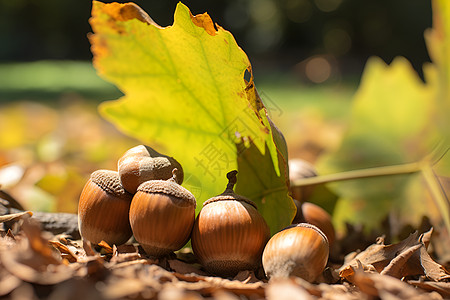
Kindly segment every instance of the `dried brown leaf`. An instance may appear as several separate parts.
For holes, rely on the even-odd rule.
[[[363,272],[374,273],[378,271],[371,265],[365,265],[361,263],[362,262],[357,259],[356,260],[356,266],[350,265],[346,267],[339,272],[339,276],[349,281],[350,282],[354,282],[354,277],[357,271],[358,272]]]
[[[93,281],[86,280],[78,277],[72,277],[72,278],[62,283],[55,285],[52,292],[47,299],[48,300],[74,299],[91,300],[97,300],[104,299],[100,293],[97,287],[99,284]]]
[[[323,284],[319,284],[318,288],[320,291],[320,299],[327,300],[358,300],[366,298],[359,289],[354,286],[347,283],[339,284],[335,284],[331,285],[322,283]]]
[[[99,252],[106,254],[113,254],[113,249],[108,243],[103,240],[97,245],[101,247],[101,251]]]
[[[30,211],[25,211],[25,212],[10,214],[0,216],[0,223],[8,222],[11,221],[26,218],[30,217],[34,214]]]
[[[431,230],[419,236],[417,232],[413,233],[407,238],[399,243],[390,245],[378,244],[371,245],[366,249],[344,264],[340,269],[340,273],[341,277],[350,280],[352,273],[351,268],[356,269],[359,260],[363,265],[373,265],[377,271],[382,274],[389,275],[399,278],[410,276],[425,275],[429,278],[435,281],[439,281],[449,278],[449,274],[444,267],[434,261],[426,251],[426,245],[430,242],[432,230]]]
[[[7,272],[3,272],[0,276],[0,297],[4,296],[8,294],[15,289],[21,284],[21,280],[18,278],[10,274],[5,273]]]
[[[392,260],[390,261],[389,265],[384,268],[380,273],[382,275],[387,275],[395,277],[400,279],[400,278],[404,277],[405,271],[404,269],[406,264],[411,257],[424,246],[423,244],[419,244],[413,246],[408,249],[407,249],[401,253]]]
[[[424,271],[424,275],[425,275],[429,278],[435,281],[441,281],[450,279],[450,273],[441,265],[433,260],[427,251],[423,248],[421,248],[420,251],[420,263]]]
[[[175,299],[192,300],[200,300],[204,299],[199,293],[191,291],[187,291],[182,288],[176,286],[174,287],[166,287],[162,289],[158,296],[158,300],[171,300]]]
[[[256,277],[255,272],[246,270],[245,271],[241,271],[232,279],[240,281],[244,283],[253,283],[261,281]]]
[[[146,286],[144,282],[142,282],[136,278],[116,278],[116,279],[104,286],[101,286],[100,291],[102,292],[103,296],[109,299],[123,299],[127,297],[134,297],[145,290]]]
[[[68,279],[73,275],[73,270],[65,265],[61,263],[62,259],[58,251],[49,245],[48,240],[42,236],[39,223],[32,219],[25,219],[22,227],[27,239],[21,239],[16,242],[14,246],[0,253],[0,261],[8,272],[25,281],[45,285],[49,285],[59,283]]]
[[[249,282],[247,283],[236,280],[232,280],[211,276],[205,276],[193,274],[170,273],[180,281],[176,285],[192,291],[196,291],[202,294],[210,294],[219,290],[223,290],[238,295],[242,295],[248,297],[264,297],[264,291],[266,283],[259,281],[253,283]]]
[[[82,242],[83,248],[85,252],[86,256],[98,256],[92,248],[92,246],[90,242],[86,240],[83,239]]]
[[[276,300],[281,299],[290,300],[301,299],[308,300],[317,299],[311,295],[306,289],[290,280],[272,280],[266,289],[266,296],[268,300]]]
[[[209,275],[207,273],[201,270],[199,265],[195,265],[186,263],[177,259],[172,259],[168,260],[169,265],[172,270],[178,273],[185,274],[195,274],[205,276]]]
[[[213,295],[214,299],[219,300],[239,300],[242,299],[232,293],[223,290],[219,290],[213,293]]]
[[[377,297],[384,299],[402,300],[405,299],[425,300],[434,299],[443,299],[437,294],[424,293],[418,290],[404,282],[396,278],[375,273],[356,272],[354,279],[355,279],[354,284],[364,293],[370,296]]]
[[[159,260],[155,260],[146,258],[141,258],[139,254],[137,254],[139,258],[137,259],[133,259],[137,256],[136,255],[135,253],[131,253],[127,254],[122,254],[117,260],[113,257],[110,262],[111,263],[109,267],[110,270],[125,268],[129,266],[138,265],[148,265],[157,264]],[[120,261],[123,259],[125,261]],[[126,259],[129,258],[128,260]]]
[[[62,257],[67,259],[68,261],[72,263],[77,262],[78,259],[76,255],[70,250],[68,246],[65,245],[60,242],[54,241],[49,241],[49,243],[61,253]]]
[[[357,267],[357,261],[359,261],[364,265],[373,265],[378,272],[381,272],[390,262],[393,259],[400,253],[406,249],[420,243],[418,240],[418,232],[415,232],[408,237],[404,240],[396,244],[388,245],[384,245],[383,241],[380,241],[379,243],[371,245],[365,250],[353,257],[351,261],[345,263],[340,269],[341,270],[351,265],[352,266]]]
[[[429,282],[431,281],[409,280],[408,283],[415,286],[427,291],[433,291],[438,292],[441,296],[446,298],[450,298],[450,282]]]
[[[53,285],[64,281],[73,276],[73,270],[64,264],[50,264],[46,258],[39,255],[35,251],[30,251],[28,247],[24,247],[24,242],[10,251],[3,251],[0,256],[1,262],[7,271],[23,281],[45,285]]]
[[[110,263],[120,264],[126,262],[130,262],[137,261],[142,259],[142,256],[138,253],[117,253],[115,256],[114,254],[110,261]]]
[[[425,246],[425,249],[428,249],[429,243],[430,245],[432,235],[434,230],[432,227],[428,232],[423,233],[421,239]]]
[[[77,270],[77,276],[83,277],[87,277],[95,281],[100,280],[102,280],[107,277],[107,275],[111,272],[106,268],[104,260],[100,257],[96,256],[89,256],[84,258],[83,257],[82,267]]]

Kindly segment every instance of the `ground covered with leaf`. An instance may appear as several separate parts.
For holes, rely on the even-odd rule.
[[[219,299],[422,299],[448,299],[450,295],[450,274],[444,267],[433,260],[427,251],[432,239],[432,230],[421,234],[414,232],[405,240],[385,246],[383,238],[377,239],[372,245],[361,251],[348,253],[340,263],[338,253],[332,253],[327,267],[321,276],[312,284],[297,277],[267,280],[261,267],[255,271],[242,271],[232,278],[220,278],[204,271],[189,247],[185,248],[164,258],[156,259],[147,256],[139,245],[131,240],[124,245],[118,246],[101,243],[95,246],[64,233],[56,235],[42,229],[41,223],[29,212],[3,215],[0,219],[3,225],[0,241],[0,296],[4,299]]]

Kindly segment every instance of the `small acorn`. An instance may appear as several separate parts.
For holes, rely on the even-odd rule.
[[[292,184],[296,181],[300,179],[314,177],[318,175],[316,170],[313,165],[306,161],[302,159],[290,159],[288,162],[289,167],[290,191],[291,196],[301,202],[307,202],[314,190],[314,186],[305,186],[297,187]]]
[[[89,241],[94,244],[98,244],[103,240],[110,245],[119,245],[125,243],[132,235],[131,228],[129,222],[128,215],[132,197],[121,185],[118,172],[107,170],[99,170],[92,173],[89,180],[85,185],[80,196],[78,207],[78,217],[79,227],[82,238]]]
[[[243,270],[255,270],[261,263],[261,255],[265,245],[270,236],[269,228],[264,219],[257,210],[255,203],[248,199],[233,192],[233,188],[237,180],[236,175],[238,171],[231,171],[226,175],[229,181],[227,187],[223,193],[204,202],[203,207],[195,221],[191,239],[192,248],[194,253],[198,258],[201,264],[208,272],[225,277],[234,275]]]
[[[316,226],[327,236],[330,247],[332,247],[334,243],[335,239],[335,230],[330,214],[325,210],[321,207],[313,203],[308,202],[300,203],[300,201],[293,199],[294,203],[297,208],[297,213],[293,219],[292,224],[301,223],[308,223]]]
[[[262,257],[262,264],[267,277],[270,279],[275,278],[286,278],[292,276],[296,276],[313,283],[319,275],[323,272],[328,260],[329,252],[328,240],[324,233],[314,225],[303,223],[299,223],[287,227],[273,236],[268,242],[264,250]]]
[[[195,218],[196,201],[194,196],[186,189],[177,183],[177,168],[172,171],[172,178],[165,180],[150,180],[143,183],[138,187],[137,192],[133,197],[131,204],[129,218],[132,230],[135,238],[149,256],[157,257],[161,257],[180,249],[186,244],[190,236]]]
[[[176,167],[178,171],[176,180],[179,185],[183,182],[184,175],[182,167],[174,158],[159,153],[150,147],[144,145],[140,145],[127,150],[118,161],[118,170],[123,187],[130,193],[135,194],[139,185],[144,182],[150,180],[166,180],[172,178],[172,170]]]

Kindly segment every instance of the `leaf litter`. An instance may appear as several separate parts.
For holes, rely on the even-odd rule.
[[[15,220],[15,230],[0,231],[0,297],[7,299],[203,299],[357,299],[450,299],[450,274],[444,266],[434,261],[427,250],[432,239],[432,229],[422,234],[415,232],[405,239],[397,243],[385,245],[383,238],[379,238],[375,243],[364,250],[347,254],[341,265],[330,261],[327,268],[317,282],[311,283],[295,277],[268,281],[262,269],[254,271],[242,271],[233,278],[223,278],[212,275],[203,270],[189,247],[160,259],[148,257],[139,245],[132,239],[124,245],[116,246],[101,242],[98,246],[82,240],[74,240],[66,234],[55,235],[41,229],[40,223],[27,212],[19,216],[5,215],[2,220]]]

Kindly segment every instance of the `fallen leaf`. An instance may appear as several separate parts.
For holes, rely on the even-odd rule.
[[[207,273],[201,270],[199,265],[196,266],[191,264],[186,263],[176,259],[170,259],[172,260],[168,260],[169,265],[171,269],[175,272],[183,274],[195,274],[205,276],[209,275]]]
[[[340,269],[340,276],[353,282],[356,270],[368,271],[363,267],[368,265],[373,266],[377,272],[386,275],[390,275],[399,278],[410,276],[425,275],[429,278],[435,281],[441,281],[450,278],[450,274],[446,271],[444,267],[433,260],[426,250],[423,238],[428,243],[430,239],[430,235],[432,230],[419,236],[417,231],[404,240],[396,244],[388,245],[384,245],[382,239],[378,243],[370,246],[365,250],[350,259],[350,261],[346,261]]]
[[[10,248],[9,251],[2,251],[0,254],[0,261],[8,272],[25,281],[45,285],[53,285],[64,281],[73,276],[73,270],[60,262],[62,262],[61,256],[58,255],[58,251],[49,245],[48,240],[42,237],[39,224],[30,219],[26,219],[22,227],[27,238],[19,240],[14,247]]]
[[[21,280],[17,277],[10,274],[4,271],[0,271],[0,297],[6,296],[7,295],[21,284]]]
[[[267,286],[266,291],[266,299],[271,300],[283,299],[288,300],[302,299],[307,300],[311,300],[316,298],[308,293],[308,291],[289,280],[283,280],[281,281],[271,281],[271,284]]]
[[[439,294],[435,294],[425,293],[420,291],[400,280],[390,276],[385,276],[375,273],[371,273],[357,272],[355,275],[355,285],[363,292],[371,296],[383,299],[401,300],[406,299],[428,300],[435,299],[442,299]]]
[[[0,216],[0,223],[8,222],[11,221],[28,217],[32,216],[34,214],[30,211],[25,211],[25,212],[10,214]]]
[[[61,253],[62,257],[67,259],[70,263],[77,262],[77,260],[78,260],[76,255],[65,245],[59,242],[55,241],[49,241],[49,243]]]
[[[421,244],[418,244],[411,247],[402,252],[393,259],[390,262],[380,273],[382,275],[387,275],[395,277],[401,279],[405,273],[404,268],[410,258],[425,245]]]
[[[113,254],[113,248],[107,243],[103,240],[98,244],[99,248],[100,246],[101,248],[100,252],[106,254]]]
[[[437,292],[446,298],[450,298],[450,282],[435,282],[416,280],[409,280],[408,283],[412,285],[423,289],[424,290],[429,291],[433,291]]]

